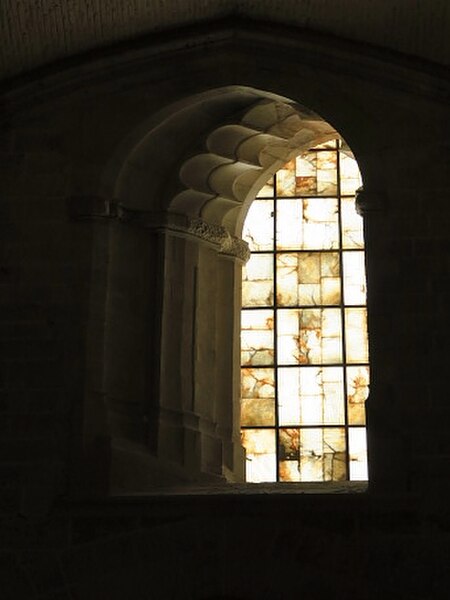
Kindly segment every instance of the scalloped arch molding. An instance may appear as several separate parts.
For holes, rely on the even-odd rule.
[[[248,203],[270,176],[287,161],[312,145],[318,144],[338,135],[335,129],[315,113],[289,99],[256,89],[240,86],[233,86],[214,90],[190,98],[169,108],[163,117],[153,119],[156,123],[134,147],[125,160],[116,183],[115,196],[122,205],[131,209],[158,213],[167,212],[191,217],[199,217],[210,223],[225,226],[231,234],[239,234]]]

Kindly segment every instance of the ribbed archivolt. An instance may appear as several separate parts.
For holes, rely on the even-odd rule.
[[[196,214],[215,223],[233,225],[229,213],[237,214],[246,201],[256,194],[258,190],[279,167],[303,150],[336,136],[336,132],[333,127],[311,112],[285,102],[262,99],[249,109],[234,123],[221,124],[210,132],[204,141],[204,146],[207,151],[191,157],[183,163],[180,169],[180,178],[185,190],[176,195],[171,204],[171,209],[184,212],[183,207],[191,214]]]

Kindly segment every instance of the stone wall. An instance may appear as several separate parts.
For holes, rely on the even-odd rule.
[[[237,30],[233,36],[182,45],[180,40],[85,63],[5,92],[1,147],[2,291],[1,451],[0,553],[2,598],[61,600],[172,598],[350,598],[441,599],[448,587],[449,517],[447,502],[449,468],[446,335],[448,322],[449,150],[448,86],[436,75],[338,44],[253,31]],[[150,164],[136,150],[151,130],[194,96],[232,87],[241,94],[233,109],[242,111],[242,94],[272,93],[300,103],[326,118],[351,145],[363,173],[364,192],[359,202],[365,218],[368,276],[368,302],[372,384],[368,408],[370,491],[322,494],[223,487],[216,481],[235,473],[240,459],[231,406],[238,391],[232,363],[237,350],[235,312],[240,266],[221,254],[220,243],[196,239],[183,220],[183,227],[164,222],[165,203],[182,190],[178,172],[184,162],[203,151],[202,142],[225,113],[217,107],[190,125],[196,136],[174,129],[179,155],[162,138]],[[180,489],[180,481],[192,482],[194,473],[203,482],[201,490]],[[132,189],[148,204],[134,207]],[[123,183],[149,181],[148,189]],[[161,493],[168,484],[177,489]]]

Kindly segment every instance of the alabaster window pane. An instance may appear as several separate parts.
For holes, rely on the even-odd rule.
[[[349,438],[349,459],[350,481],[364,481],[368,479],[367,451],[366,428],[354,428],[350,427],[348,432]]]
[[[247,366],[267,365],[268,366],[273,364],[274,352],[274,339],[273,330],[274,318],[272,310],[243,310],[241,314],[241,355],[242,365]]]
[[[277,196],[295,196],[296,191],[295,163],[295,158],[284,165],[276,174],[276,186]]]
[[[301,481],[339,481],[345,479],[346,474],[345,457],[345,438],[344,429],[305,429],[301,431],[301,441],[302,455],[300,461],[300,465]]]
[[[279,306],[312,305],[335,305],[340,303],[339,255],[335,253],[305,253],[281,253],[277,255],[277,302]]]
[[[347,479],[346,453],[345,432],[343,428],[330,428],[324,430],[324,479],[327,481],[341,481]]]
[[[279,465],[279,477],[280,481],[291,482],[300,482],[300,473],[299,460],[280,460]]]
[[[275,426],[275,403],[274,399],[264,399],[242,398],[241,401],[241,426]]]
[[[355,159],[341,152],[340,155],[340,178],[341,194],[344,195],[354,194],[357,189],[361,186],[362,182],[357,163]]]
[[[340,141],[332,140],[287,163],[272,179],[263,188],[252,205],[244,225],[243,236],[254,253],[243,271],[242,354],[242,400],[241,407],[242,441],[246,451],[246,481],[275,481],[277,477],[281,481],[333,481],[367,479],[364,403],[367,397],[369,380],[365,299],[365,276],[363,246],[363,221],[356,211],[353,197],[338,197],[339,193],[352,196],[361,183],[356,161],[338,150],[342,145]],[[346,328],[345,345],[347,364],[343,364],[343,322]],[[275,293],[277,311],[259,308],[273,306]],[[274,215],[276,203],[276,238],[274,242]],[[276,346],[277,362],[275,366],[274,342]],[[339,171],[342,177],[339,185],[337,179]]]
[[[347,363],[368,363],[368,358],[367,325],[366,308],[350,308],[345,310],[346,345]]]
[[[364,247],[363,226],[363,221],[361,216],[356,212],[354,196],[350,198],[342,198],[341,203],[342,238],[342,245],[344,249],[362,248]]]
[[[300,453],[300,430],[297,428],[283,428],[279,430],[279,456],[280,460],[296,460],[298,461]]]
[[[243,238],[249,245],[250,251],[269,251],[273,250],[273,229],[274,225],[273,221],[274,203],[270,200],[255,200],[250,207],[245,220],[242,234]]]
[[[306,199],[279,200],[277,206],[277,250],[287,249],[322,250],[333,249],[339,247],[338,207],[336,199],[324,198],[310,198]]]
[[[277,237],[277,250],[303,248],[302,233],[303,203],[301,199],[293,199],[291,200],[279,200],[277,204],[277,229],[276,233]]]
[[[368,396],[369,390],[369,366],[355,366],[353,367],[347,367],[347,392],[348,420],[349,424],[358,425],[365,425],[365,402]]]
[[[300,461],[300,477],[301,481],[324,481],[323,464],[323,429],[305,429],[301,431],[301,445],[302,451]]]
[[[277,380],[278,402],[278,416],[280,425],[291,425],[300,424],[300,378],[299,369],[295,368],[279,368]]]
[[[317,177],[316,154],[311,152],[307,154],[297,157],[296,162],[296,194],[300,196],[317,195]]]
[[[241,425],[246,426],[262,426],[275,424],[275,393],[274,370],[263,368],[243,368],[241,371]]]
[[[278,306],[295,306],[299,304],[299,292],[298,269],[299,256],[296,254],[281,253],[276,256],[277,270],[277,302]]]
[[[339,363],[342,359],[341,336],[341,322],[339,309],[307,309],[301,310],[289,309],[283,310],[279,309],[278,314],[278,358],[279,364],[314,364]]]
[[[365,272],[364,253],[361,251],[355,251],[351,252],[343,252],[344,302],[347,305],[364,305],[366,302],[366,285]]]
[[[273,306],[273,254],[252,254],[248,262],[243,268],[242,295],[242,303],[244,307],[255,306]]]
[[[328,428],[326,429],[313,428],[300,430],[300,444],[301,448],[300,467],[300,481],[340,481],[346,479],[345,442],[345,430],[342,428]]]
[[[266,454],[256,454],[246,453],[246,481],[251,483],[272,482],[276,481],[276,453]]]
[[[321,293],[320,304],[327,305],[339,304],[341,300],[340,272],[339,255],[336,253],[320,253],[321,273],[321,278],[320,282],[321,286]]]
[[[241,433],[242,444],[246,451],[246,479],[251,482],[276,481],[276,437],[274,429],[244,429]]]
[[[337,191],[337,167],[338,153],[331,151],[322,151],[317,153],[316,166],[317,164],[317,191],[318,195],[336,195]]]
[[[307,250],[324,250],[337,248],[339,244],[338,211],[337,199],[323,198],[309,198],[303,200],[302,245],[298,247]]]

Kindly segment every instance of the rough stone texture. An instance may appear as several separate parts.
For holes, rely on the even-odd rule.
[[[67,83],[74,73],[65,71],[4,99],[8,112],[1,134],[1,263],[0,480],[0,590],[5,600],[89,600],[310,598],[440,600],[448,596],[450,547],[450,477],[448,379],[450,182],[448,136],[450,129],[447,83],[436,76],[423,79],[391,62],[389,53],[371,63],[362,53],[350,61],[335,40],[313,42],[305,53],[301,38],[278,36],[219,42],[168,55],[154,47],[152,60],[94,65],[70,86],[58,88],[54,79]],[[134,182],[151,169],[154,176],[141,198],[153,224],[165,206],[161,195],[177,183],[182,163],[204,150],[208,135],[237,110],[231,94],[219,112],[205,102],[203,127],[182,118],[171,134],[180,142],[170,179],[162,142],[150,165],[147,153],[134,152],[168,115],[181,112],[179,104],[230,86],[279,94],[326,116],[352,146],[363,172],[365,193],[360,202],[366,230],[372,383],[368,405],[370,482],[368,491],[336,489],[314,493],[258,488],[258,494],[234,484],[222,494],[220,476],[236,473],[241,455],[230,406],[238,397],[237,377],[239,266],[199,240],[120,218],[120,175],[134,156]],[[191,480],[207,474],[213,486]]]
[[[434,0],[427,2],[416,0],[344,0],[259,0],[137,0],[65,0],[61,2],[50,0],[3,0],[0,7],[0,38],[2,42],[0,54],[0,78],[10,77],[53,61],[120,41],[166,29],[236,14],[247,17],[301,27],[387,48],[447,65],[450,60],[450,43],[448,33],[450,25],[450,10],[447,0]]]

